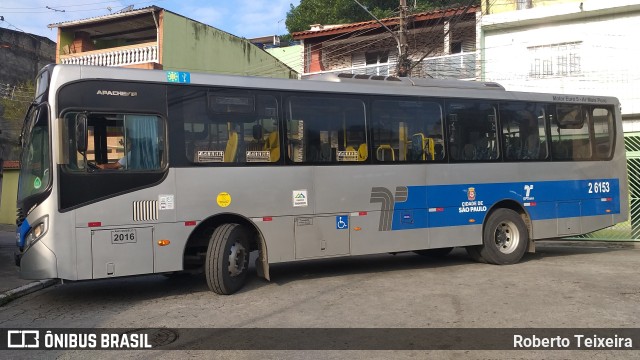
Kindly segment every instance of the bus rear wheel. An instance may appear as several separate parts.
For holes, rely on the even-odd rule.
[[[215,229],[212,234],[209,243],[205,263],[205,274],[208,286],[210,290],[218,294],[227,295],[233,294],[243,287],[247,279],[250,250],[249,242],[250,236],[250,232],[245,228],[238,224],[223,224]]]
[[[527,228],[521,216],[515,211],[508,209],[496,209],[489,217],[485,225],[483,233],[483,245],[467,247],[467,251],[474,260],[493,264],[504,265],[517,263],[523,256],[528,245],[529,239]]]

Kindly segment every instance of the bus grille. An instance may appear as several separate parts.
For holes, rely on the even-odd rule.
[[[143,201],[133,201],[133,221],[145,221],[158,220],[158,200],[147,200]]]
[[[16,223],[17,227],[20,227],[26,217],[22,208],[17,208],[16,219]]]

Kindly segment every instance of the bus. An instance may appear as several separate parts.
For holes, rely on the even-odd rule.
[[[614,97],[512,92],[495,83],[343,74],[300,80],[231,76],[175,71],[114,68],[73,65],[48,65],[38,74],[35,98],[25,118],[18,192],[17,263],[25,279],[56,278],[73,281],[150,274],[204,273],[209,289],[219,294],[233,294],[246,283],[251,252],[257,252],[255,267],[257,275],[268,280],[270,264],[314,259],[413,251],[422,255],[445,255],[455,247],[463,247],[477,261],[501,265],[516,264],[526,252],[534,252],[536,240],[584,234],[627,220],[629,210],[625,154],[619,102]]]

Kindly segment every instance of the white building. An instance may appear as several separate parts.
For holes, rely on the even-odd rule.
[[[640,42],[636,40],[640,30],[640,0],[635,0],[531,1],[512,0],[501,3],[502,7],[490,4],[489,10],[483,3],[481,58],[482,62],[481,80],[498,82],[510,90],[614,96],[620,98],[625,132],[640,132]]]

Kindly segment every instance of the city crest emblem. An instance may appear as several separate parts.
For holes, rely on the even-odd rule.
[[[476,198],[476,192],[474,187],[469,187],[467,191],[467,196],[469,201],[474,201]]]

